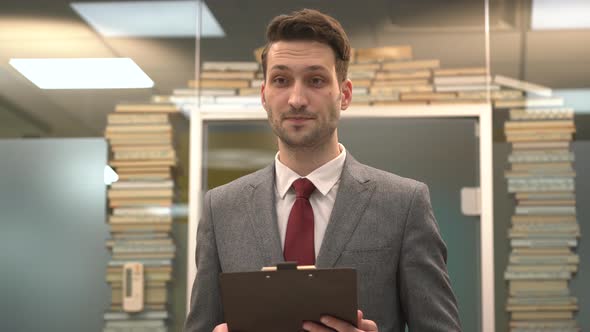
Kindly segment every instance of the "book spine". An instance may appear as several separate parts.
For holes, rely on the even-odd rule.
[[[556,279],[571,279],[571,272],[567,271],[554,271],[556,272],[545,271],[541,272],[535,271],[518,272],[506,271],[503,277],[507,280],[516,280],[520,279],[531,280]]]
[[[575,206],[517,206],[515,209],[516,214],[521,214],[542,215],[576,215],[576,210]]]
[[[520,247],[536,248],[559,247],[573,247],[577,246],[577,240],[572,238],[568,239],[513,239],[510,241],[513,248]]]
[[[551,256],[549,255],[540,257],[536,257],[533,255],[519,255],[511,254],[509,257],[509,263],[527,265],[541,265],[572,264],[579,264],[579,259],[578,255],[557,255]]]
[[[112,253],[174,253],[176,250],[175,246],[171,245],[165,246],[152,246],[142,245],[138,246],[134,245],[115,245],[112,249]]]
[[[172,159],[176,158],[176,154],[174,150],[164,150],[160,151],[122,151],[114,153],[114,158],[118,160],[139,159]]]

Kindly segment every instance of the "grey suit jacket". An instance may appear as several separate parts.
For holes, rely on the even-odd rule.
[[[406,323],[411,331],[461,331],[458,310],[446,268],[446,249],[433,214],[427,187],[422,183],[369,167],[356,161],[351,155],[347,154],[334,207],[316,262],[317,268],[338,267],[352,267],[357,268],[359,305],[366,319],[374,320],[381,331],[403,331]],[[190,311],[185,326],[185,332],[211,332],[216,325],[224,322],[219,291],[218,276],[220,272],[256,271],[283,261],[275,204],[275,174],[273,165],[210,191],[205,196],[202,217],[198,226],[196,255],[197,275],[192,290]]]

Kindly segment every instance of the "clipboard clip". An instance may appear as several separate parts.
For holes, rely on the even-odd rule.
[[[313,265],[302,265],[298,266],[296,261],[290,261],[286,262],[279,263],[275,266],[265,267],[262,268],[262,271],[293,270],[308,270],[315,269],[317,268]]]

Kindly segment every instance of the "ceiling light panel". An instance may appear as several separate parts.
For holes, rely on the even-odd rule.
[[[8,63],[33,83],[42,89],[114,89],[137,88],[152,88],[154,83],[131,58],[53,58],[51,59],[11,59]]]
[[[224,37],[225,33],[205,3],[201,1],[125,1],[123,2],[72,2],[71,6],[84,20],[103,36],[108,37],[195,37],[198,23],[201,28],[201,37]]]

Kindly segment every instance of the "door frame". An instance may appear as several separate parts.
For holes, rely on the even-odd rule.
[[[495,332],[494,276],[493,211],[493,137],[492,106],[486,103],[452,104],[434,105],[406,105],[362,107],[353,107],[341,113],[342,118],[470,118],[476,119],[479,126],[479,168],[481,213],[480,218],[480,230],[481,318],[481,332]],[[187,239],[187,292],[186,296],[187,314],[190,309],[190,298],[193,282],[196,275],[195,255],[196,245],[196,233],[199,220],[201,216],[201,205],[204,193],[201,188],[203,183],[202,175],[203,149],[204,136],[203,125],[206,121],[233,121],[266,120],[266,114],[259,104],[243,107],[218,105],[211,107],[188,106],[184,108],[190,113],[189,184],[189,207]]]

